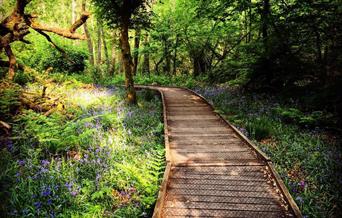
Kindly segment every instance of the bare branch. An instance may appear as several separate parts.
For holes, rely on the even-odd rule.
[[[65,54],[67,53],[61,48],[54,43],[49,35],[44,32],[40,30],[36,30],[39,34],[43,35],[52,45],[52,46],[62,53]]]
[[[86,36],[76,33],[72,33],[68,30],[57,28],[53,28],[45,25],[39,24],[35,22],[36,23],[31,23],[31,28],[32,28],[37,31],[44,31],[54,33],[61,36],[66,37],[64,38],[75,39],[86,40]]]
[[[5,48],[5,51],[9,59],[9,79],[12,80],[13,80],[15,73],[16,59],[14,55],[10,46],[8,44]]]
[[[72,33],[73,33],[81,26],[86,22],[90,15],[88,12],[83,12],[80,18],[81,19],[79,19],[76,21],[75,22],[71,27],[69,30],[71,34]]]

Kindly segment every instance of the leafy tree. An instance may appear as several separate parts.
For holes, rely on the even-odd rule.
[[[30,33],[29,30],[30,28],[34,30],[45,37],[52,45],[65,55],[66,55],[65,51],[54,43],[51,38],[46,32],[51,32],[66,38],[73,39],[86,39],[86,37],[75,32],[76,30],[86,22],[89,17],[89,13],[84,12],[79,19],[75,21],[69,29],[63,29],[51,27],[47,25],[39,23],[37,20],[37,16],[33,14],[29,14],[25,13],[25,9],[27,5],[32,1],[30,0],[17,0],[14,8],[11,14],[1,21],[0,26],[0,52],[4,50],[8,58],[8,62],[0,60],[0,66],[9,67],[9,75],[8,77],[11,81],[14,77],[15,73],[15,69],[17,65],[16,58],[13,52],[10,44],[16,41],[20,41],[27,44],[31,43],[23,37]]]
[[[109,26],[113,28],[120,28],[120,43],[125,71],[125,83],[127,91],[127,101],[132,104],[136,104],[136,93],[134,88],[133,71],[133,64],[130,46],[129,41],[129,28],[136,28],[139,26],[147,26],[149,19],[148,4],[148,0],[134,0],[136,1],[128,0],[93,0],[94,4],[96,7],[98,16],[106,21]]]

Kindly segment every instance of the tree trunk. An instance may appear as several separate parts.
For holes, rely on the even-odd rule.
[[[249,16],[249,31],[247,39],[248,39],[248,43],[251,42],[252,34],[252,19],[253,21],[252,14],[252,0],[249,0],[249,8],[248,12]]]
[[[106,59],[107,71],[109,71],[110,65],[110,60],[108,50],[107,44],[105,38],[105,36],[103,28],[101,28],[102,41],[104,48],[104,52]]]
[[[88,29],[87,23],[84,23],[84,31],[87,38],[87,42],[89,54],[89,61],[91,65],[94,65],[94,51],[93,44],[90,33]],[[83,0],[82,3],[82,11],[84,12],[86,9],[86,0]]]
[[[133,69],[133,75],[136,75],[137,74],[137,70],[139,57],[140,38],[141,34],[141,30],[139,29],[138,28],[135,32],[134,48]]]
[[[97,31],[97,65],[100,65],[102,60],[102,48],[101,39],[102,27],[100,23],[99,22],[98,20]]]
[[[117,40],[115,39],[116,35],[114,33],[113,35],[113,43],[111,51],[111,61],[109,71],[109,75],[112,76],[113,76],[116,70],[115,67],[116,69],[116,53],[115,55],[116,50],[116,48],[115,50]]]
[[[177,74],[176,73],[177,67],[177,51],[179,40],[179,36],[177,33],[176,38],[175,47],[174,51],[173,64],[173,75]]]
[[[170,74],[171,68],[171,58],[169,46],[170,44],[169,40],[166,38],[164,42],[165,43],[164,46],[164,53],[165,61],[164,70],[163,68],[164,73],[166,73]]]
[[[136,104],[137,100],[136,99],[136,94],[134,86],[133,74],[133,70],[132,66],[133,66],[130,48],[129,39],[128,33],[129,19],[128,17],[124,17],[123,20],[121,27],[121,34],[120,39],[121,43],[120,44],[121,46],[122,56],[125,72],[125,83],[127,94],[127,95],[126,99],[129,104]]]
[[[262,35],[265,46],[267,44],[268,32],[269,15],[270,13],[270,1],[268,0],[263,0],[263,4],[262,17]]]
[[[142,72],[145,74],[149,74],[150,72],[150,64],[149,51],[145,51],[148,50],[149,50],[149,41],[148,37],[149,37],[147,32],[145,33],[144,42],[144,58]]]
[[[207,70],[208,65],[206,60],[205,58],[205,54],[203,50],[201,51],[197,51],[199,52],[194,51],[192,55],[193,63],[193,69],[194,67],[193,76],[195,77],[199,76],[206,72]]]

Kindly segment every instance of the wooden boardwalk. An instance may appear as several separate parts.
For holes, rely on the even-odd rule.
[[[140,88],[149,88],[159,90],[163,98],[165,130],[165,138],[167,166],[153,217],[289,217],[301,217],[300,211],[272,165],[271,161],[246,138],[224,119],[214,112],[212,106],[203,98],[190,90],[178,88],[156,87],[148,87],[140,86]]]

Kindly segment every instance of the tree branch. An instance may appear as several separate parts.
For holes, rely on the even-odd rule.
[[[10,46],[11,45],[7,45],[5,48],[5,51],[9,59],[9,79],[12,80],[13,80],[15,73],[16,59],[14,55]]]
[[[26,6],[31,0],[17,0],[15,12],[19,14],[20,15],[24,15],[24,11]]]
[[[86,22],[90,15],[89,13],[85,12],[83,12],[83,13],[79,19],[71,26],[69,30],[58,28],[53,28],[43,24],[40,24],[32,20],[34,19],[30,18],[29,17],[30,23],[30,27],[37,31],[42,31],[54,33],[61,36],[66,37],[64,38],[75,39],[85,40],[87,39],[86,36],[81,34],[75,33],[76,30]]]
[[[80,34],[74,33],[72,33],[68,30],[58,28],[54,28],[44,25],[36,23],[32,23],[30,27],[37,31],[44,31],[54,33],[61,36],[66,37],[64,38],[75,39],[86,40],[86,36]]]
[[[70,33],[74,33],[77,29],[85,23],[86,23],[86,22],[90,15],[88,12],[83,12],[80,18],[81,19],[79,19],[76,21],[75,22],[70,28],[70,30],[69,28]]]

